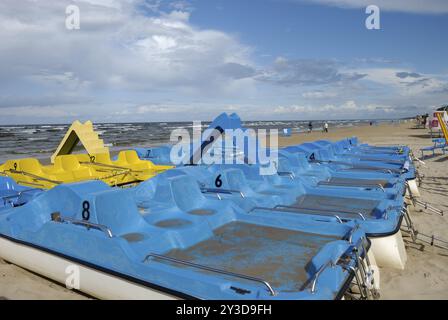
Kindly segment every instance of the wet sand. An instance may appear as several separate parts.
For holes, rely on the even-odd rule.
[[[413,244],[405,237],[408,256],[408,262],[404,271],[381,269],[381,299],[448,299],[448,251],[420,243],[419,245]],[[319,132],[295,134],[290,137],[279,137],[279,146],[284,146],[322,139],[336,140],[351,136],[357,136],[363,142],[379,145],[404,144],[411,146],[416,156],[420,156],[419,148],[432,145],[431,139],[426,129],[412,129],[413,123],[405,123],[398,125],[365,126],[334,129],[330,128],[330,133]],[[13,299],[87,299],[82,295],[69,291],[64,287],[47,280],[16,266],[8,264],[0,259],[0,298]],[[419,171],[425,176],[420,190],[423,200],[428,202],[439,208],[448,212],[448,152],[446,156],[441,155],[423,160],[426,165],[420,165]],[[419,210],[412,210],[411,214],[416,228],[421,232],[448,239],[448,214],[442,216]]]

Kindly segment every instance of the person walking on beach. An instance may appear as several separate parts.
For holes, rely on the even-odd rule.
[[[328,124],[325,120],[324,127],[324,132],[327,133],[328,133]]]
[[[312,122],[310,121],[308,125],[309,129],[309,133],[311,133],[313,128]]]

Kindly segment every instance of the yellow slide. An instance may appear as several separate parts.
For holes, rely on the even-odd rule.
[[[72,123],[72,124],[61,141],[55,152],[51,157],[51,162],[55,164],[55,160],[58,156],[71,154],[76,145],[80,142],[89,154],[100,153],[109,153],[109,149],[105,146],[103,140],[99,138],[99,134],[94,131],[93,125],[91,121],[87,121],[83,124],[77,120]]]
[[[443,135],[444,133],[445,143],[448,144],[448,132],[447,125],[444,120],[443,118],[444,114],[444,110],[443,112],[437,112],[435,113],[438,120],[439,124],[442,129]]]

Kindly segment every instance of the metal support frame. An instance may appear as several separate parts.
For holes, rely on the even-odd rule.
[[[408,208],[406,207],[402,209],[402,213],[404,216],[405,221],[407,225],[408,232],[409,232],[414,243],[418,240],[440,248],[448,250],[448,241],[444,239],[439,238],[434,235],[428,235],[417,230],[415,228],[411,219]],[[438,242],[439,244],[436,243]]]
[[[431,246],[435,246],[443,249],[448,250],[448,241],[437,237],[434,235],[429,235],[419,232],[417,232],[416,236],[418,240],[422,241],[431,245]]]
[[[444,215],[444,211],[435,207],[432,205],[428,203],[418,199],[414,196],[412,194],[409,189],[409,185],[407,182],[406,185],[409,191],[409,196],[414,206],[418,206],[417,205],[422,207],[426,210],[428,210],[434,213],[438,214],[442,216]]]
[[[416,236],[417,232],[414,226],[409,213],[407,206],[406,206],[402,208],[401,212],[405,220],[407,227],[408,232],[411,234],[411,239],[412,237],[413,242],[415,242],[417,238]]]
[[[374,287],[373,276],[374,270],[372,270],[370,260],[368,257],[366,244],[367,240],[365,237],[362,237],[358,245],[353,248],[353,252],[355,256],[357,269],[352,266],[345,266],[349,271],[353,272],[355,277],[356,283],[360,291],[361,299],[379,299],[379,294]],[[361,250],[364,254],[364,260],[362,259],[360,254]],[[354,231],[350,233],[353,235]]]
[[[444,211],[440,209],[436,208],[430,204],[426,202],[424,202],[420,200],[413,198],[414,199],[410,199],[413,201],[414,205],[418,205],[422,207],[426,210],[432,211],[433,212],[442,216],[444,215]]]

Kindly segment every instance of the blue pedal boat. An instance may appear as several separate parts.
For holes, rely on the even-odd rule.
[[[66,283],[68,275],[79,277],[77,289],[99,298],[149,299],[174,298],[224,299],[337,299],[358,291],[363,298],[374,297],[368,254],[369,243],[362,229],[354,223],[343,224],[295,218],[291,221],[247,214],[231,201],[211,199],[204,196],[195,180],[186,176],[168,176],[162,174],[134,188],[124,189],[112,189],[100,181],[94,181],[58,186],[44,193],[22,206],[2,210],[0,214],[0,253],[2,258],[62,283]]]
[[[17,184],[12,178],[5,176],[0,176],[0,211],[8,208],[20,206],[28,202],[42,192],[42,190],[22,186]]]
[[[349,148],[358,149],[359,151],[371,153],[376,153],[381,152],[379,153],[394,154],[399,154],[410,155],[412,151],[408,146],[404,146],[400,145],[396,146],[378,146],[360,143],[357,137],[351,137],[343,140],[342,141],[348,149]]]
[[[365,169],[364,171],[360,169],[349,171],[346,166],[336,166],[318,162],[310,162],[303,152],[297,153],[297,147],[288,147],[278,151],[279,158],[286,158],[295,168],[290,170],[282,166],[281,159],[279,162],[279,171],[285,174],[295,174],[303,177],[307,177],[306,181],[309,182],[315,181],[315,185],[323,186],[322,185],[342,187],[372,189],[381,189],[390,194],[404,194],[406,190],[403,177],[399,174]],[[141,159],[149,159],[157,164],[171,164],[170,159],[171,146],[162,146],[164,147],[142,148],[135,148]]]
[[[403,164],[399,164],[376,161],[365,161],[361,159],[342,157],[335,156],[332,150],[327,147],[320,147],[310,143],[305,143],[300,145],[288,147],[283,150],[290,152],[294,152],[305,153],[310,161],[329,165],[333,168],[340,170],[361,171],[370,171],[397,174],[403,177],[407,180],[415,179],[415,168],[411,162],[407,161]]]
[[[171,146],[169,145],[162,145],[157,147],[141,148],[142,147],[137,148],[133,148],[137,153],[140,159],[145,160],[149,160],[153,162],[154,164],[159,165],[172,165],[170,158]]]
[[[327,140],[319,140],[311,143],[320,147],[326,147],[330,148],[333,152],[335,156],[345,157],[359,159],[365,161],[377,161],[387,163],[395,164],[399,164],[403,165],[407,161],[411,160],[408,154],[395,153],[395,154],[379,152],[372,152],[367,153],[361,149],[351,147],[347,147],[347,144],[343,141],[332,142]]]
[[[403,269],[407,259],[406,253],[400,229],[403,219],[407,225],[411,226],[408,212],[402,197],[391,199],[383,192],[344,188],[330,187],[311,187],[298,177],[270,176],[259,176],[257,166],[239,165],[194,166],[182,167],[171,170],[165,174],[175,176],[181,174],[188,175],[195,179],[201,188],[202,192],[208,196],[220,199],[229,199],[234,202],[245,211],[252,214],[262,212],[274,219],[286,216],[300,216],[309,215],[320,220],[344,223],[353,221],[361,225],[374,244],[381,244],[372,248],[379,266],[391,267],[399,269]],[[283,216],[277,213],[284,212]]]
[[[355,157],[353,159],[363,164],[343,163],[342,164],[326,163],[306,160],[306,164],[316,170],[314,172],[303,166],[302,158],[305,152],[300,145],[279,150],[278,175],[259,177],[257,167],[240,165],[186,167],[181,169],[186,174],[193,176],[207,194],[234,201],[247,212],[256,207],[277,212],[283,210],[304,214],[323,216],[342,221],[357,221],[362,225],[368,226],[366,230],[367,234],[381,243],[378,253],[380,264],[384,266],[390,266],[402,269],[406,261],[406,254],[400,230],[401,223],[404,217],[407,225],[411,225],[409,216],[402,197],[406,191],[404,170],[398,169],[399,164],[370,161],[363,162]],[[156,154],[167,161],[172,147],[165,146],[161,148],[151,148],[140,150],[141,155]],[[328,143],[322,142],[322,146],[309,144],[313,151],[328,148]],[[210,127],[227,127],[223,120],[223,126],[215,122]],[[389,244],[393,252],[389,251],[384,244]],[[241,128],[240,123],[232,127]],[[396,151],[388,147],[387,151]],[[218,187],[215,180],[220,180]],[[385,155],[378,152],[374,155]]]
[[[319,163],[310,163],[304,153],[291,153],[285,150],[279,150],[278,155],[278,171],[284,174],[290,174],[304,178],[310,183],[316,186],[329,186],[355,188],[363,188],[369,190],[376,189],[382,190],[394,197],[405,194],[405,180],[398,175],[386,173],[382,173],[367,171],[356,171],[352,172],[345,170],[336,170],[327,165]]]

